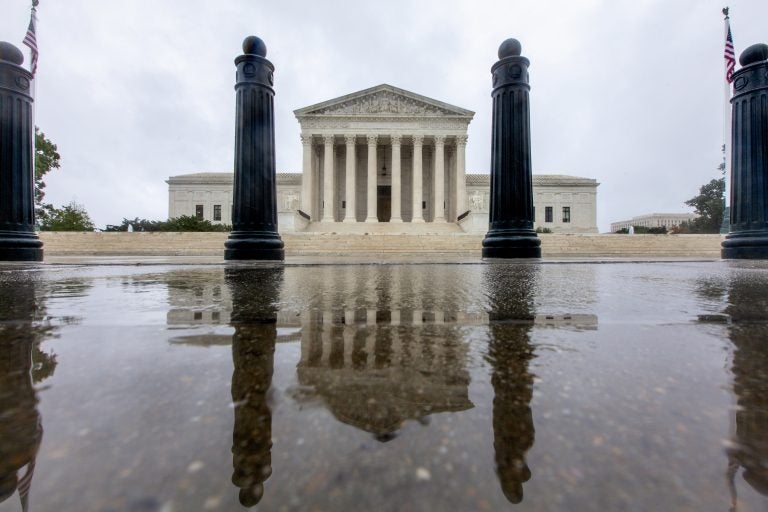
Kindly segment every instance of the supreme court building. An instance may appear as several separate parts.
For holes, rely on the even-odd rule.
[[[293,111],[301,127],[302,173],[277,173],[279,231],[329,230],[342,231],[370,230],[383,223],[400,226],[403,232],[420,230],[416,224],[428,224],[431,231],[456,231],[483,232],[487,231],[490,191],[488,175],[466,173],[467,130],[474,112],[388,85],[374,87]],[[534,202],[537,227],[547,227],[555,232],[596,233],[596,180],[562,175],[534,175]],[[169,217],[193,215],[219,223],[231,224],[232,173],[196,173],[169,177]]]

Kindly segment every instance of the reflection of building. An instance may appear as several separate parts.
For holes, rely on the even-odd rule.
[[[611,223],[611,232],[614,232],[636,226],[651,228],[658,227],[666,227],[667,229],[678,226],[684,222],[689,222],[698,216],[693,213],[652,213],[634,217],[628,220]]]
[[[402,223],[402,231],[408,231],[411,223],[430,222],[453,224],[468,210],[470,215],[460,224],[465,231],[488,231],[489,175],[466,175],[467,128],[475,113],[468,110],[387,85],[375,87],[296,110],[295,114],[301,126],[303,165],[301,174],[279,173],[277,183],[279,226],[283,232],[306,228],[293,222],[298,209],[309,215],[313,223],[331,224],[343,222],[347,224],[387,222]],[[598,184],[594,179],[557,175],[534,176],[534,202],[536,206],[536,224],[557,232],[596,233],[596,192]],[[170,177],[167,182],[169,186],[169,216],[194,215],[216,222],[231,224],[232,173],[198,173]]]
[[[461,321],[456,314],[431,311],[405,311],[347,310],[302,315],[302,349],[297,371],[300,384],[314,388],[310,395],[320,397],[336,418],[343,422],[372,433],[380,440],[390,439],[405,420],[422,418],[434,413],[465,410],[474,407],[468,397],[469,375],[465,367],[467,346],[454,324]]]

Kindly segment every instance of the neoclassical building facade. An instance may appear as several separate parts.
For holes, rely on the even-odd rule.
[[[467,128],[474,115],[471,111],[387,85],[371,88],[293,111],[301,127],[302,174],[277,173],[279,231],[326,229],[340,231],[368,230],[377,224],[399,225],[404,232],[415,229],[417,224],[429,224],[435,228],[480,232],[488,230],[489,175],[466,173]],[[559,175],[535,175],[534,180],[534,201],[536,207],[536,225],[557,232],[596,233],[596,195],[598,183],[593,179]],[[193,215],[219,223],[231,224],[232,173],[196,173],[169,177],[169,217]]]

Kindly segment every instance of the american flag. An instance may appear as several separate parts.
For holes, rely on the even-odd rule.
[[[733,74],[735,66],[735,57],[733,41],[728,18],[727,15],[725,19],[726,29],[726,33],[724,53],[725,65],[725,80],[729,83],[733,82]]]
[[[36,38],[36,7],[38,4],[38,0],[34,0],[31,12],[31,16],[29,26],[23,41],[23,43],[31,49],[31,72],[34,78],[37,67],[39,51],[38,50]]]

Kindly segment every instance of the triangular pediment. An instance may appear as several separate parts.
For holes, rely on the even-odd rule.
[[[474,112],[452,105],[385,84],[296,110],[293,113],[299,118],[306,116],[381,116],[385,117],[394,116],[431,117],[465,117],[469,119],[473,118]]]

